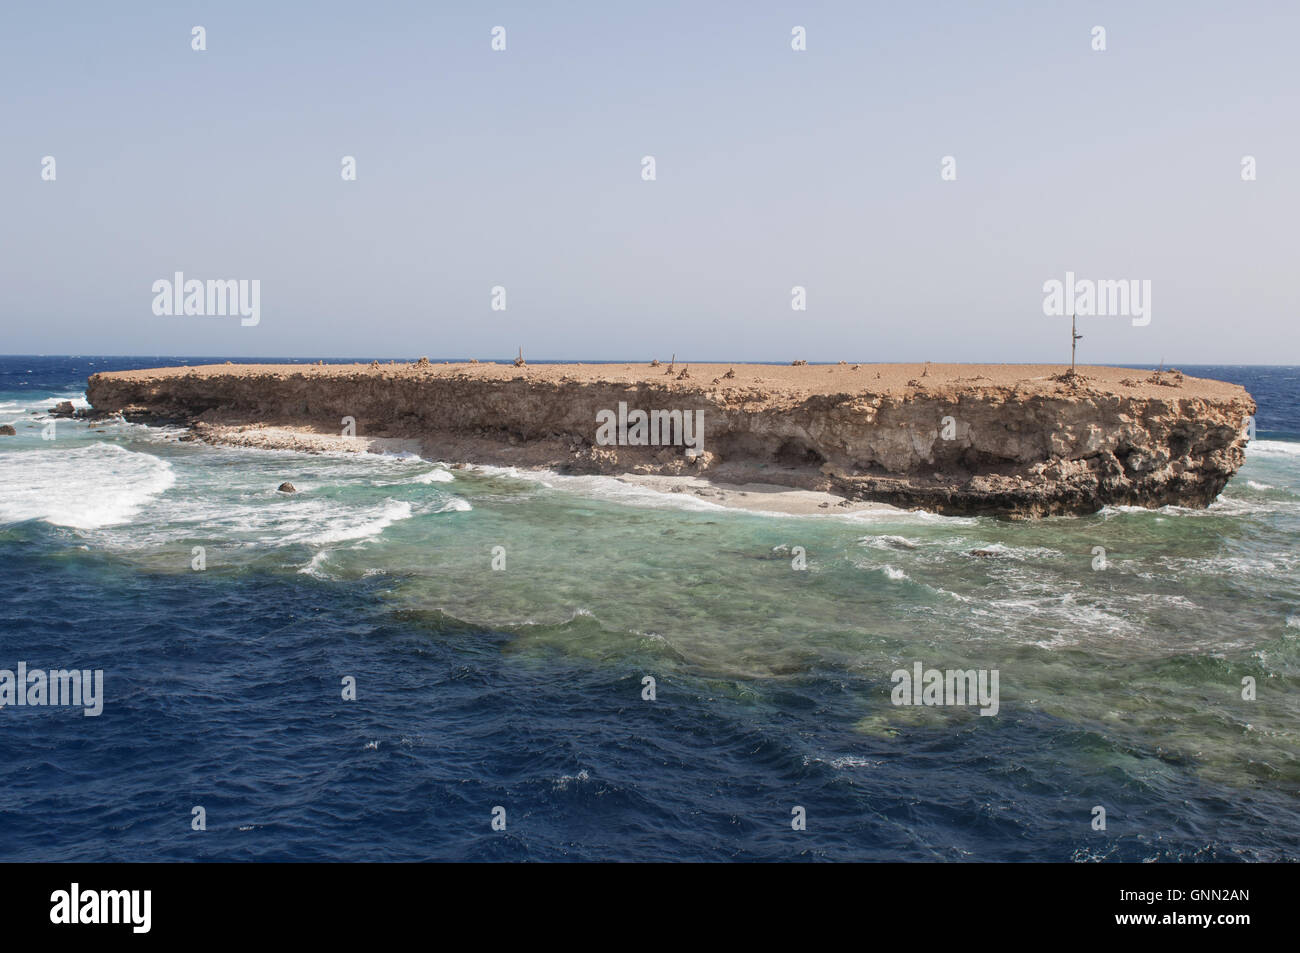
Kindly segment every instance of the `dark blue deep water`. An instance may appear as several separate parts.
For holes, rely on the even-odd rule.
[[[19,475],[46,465],[38,454],[111,452],[167,459],[177,482],[155,491],[123,521],[98,525],[68,501],[60,516],[20,515],[0,524],[0,667],[104,669],[103,715],[70,708],[0,708],[0,860],[1300,860],[1300,771],[1295,706],[1180,730],[1186,702],[1257,671],[1270,691],[1296,693],[1296,568],[1285,559],[1297,477],[1285,447],[1242,489],[1245,511],[1156,521],[1147,513],[1054,522],[1028,530],[984,520],[827,536],[821,548],[905,537],[955,559],[970,540],[1001,540],[1034,552],[1087,550],[1091,539],[1071,538],[1080,526],[1177,566],[1106,597],[1130,614],[1094,622],[1080,613],[1080,641],[1058,645],[1051,614],[1015,646],[1031,686],[1005,692],[999,718],[871,723],[873,713],[888,717],[886,677],[862,658],[891,658],[900,632],[924,630],[934,590],[1037,606],[1026,588],[1043,571],[892,560],[906,578],[846,565],[807,580],[789,619],[778,604],[745,615],[761,596],[683,564],[679,590],[664,586],[631,623],[581,591],[591,574],[573,553],[600,545],[597,534],[545,537],[556,506],[568,525],[636,521],[644,550],[700,527],[700,547],[744,553],[765,531],[762,517],[711,517],[528,494],[505,481],[457,489],[473,510],[423,509],[428,497],[369,498],[351,483],[329,499],[368,518],[368,505],[398,521],[368,537],[321,509],[321,531],[279,549],[260,541],[254,491],[231,490],[231,505],[246,507],[228,557],[188,572],[189,543],[167,535],[167,526],[259,464],[130,432],[70,430],[43,446],[37,431],[0,439],[0,454],[29,453]],[[453,561],[440,562],[457,536],[530,531],[556,542],[540,607],[569,589],[595,614],[498,625],[459,621],[497,617],[492,588],[470,594]],[[88,372],[198,362],[160,358],[0,358],[0,422],[45,422],[30,410],[81,393]],[[1300,441],[1300,368],[1184,367],[1182,371],[1244,384],[1259,403],[1258,437],[1275,445]],[[797,649],[777,644],[730,668],[719,646],[762,643],[762,612],[789,629]],[[1182,573],[1204,572],[1232,635],[1195,628],[1208,610]],[[234,537],[216,510],[193,525],[212,553]],[[1099,646],[1123,623],[1127,653],[1110,656]],[[990,638],[1018,624],[1019,609],[983,625]],[[836,600],[852,621],[816,619],[816,607]],[[663,641],[652,633],[673,631],[674,615],[698,636]],[[639,697],[646,673],[658,674],[658,700]],[[358,699],[340,700],[340,679],[357,678]],[[807,831],[792,831],[791,806],[807,809]],[[1254,732],[1273,740],[1240,750],[1235,739]],[[1093,805],[1106,805],[1105,831],[1090,828]],[[192,808],[206,810],[207,831],[191,830]],[[492,808],[506,808],[506,831],[493,831]],[[86,491],[88,513],[101,503],[94,480]],[[599,557],[613,566],[637,545]]]

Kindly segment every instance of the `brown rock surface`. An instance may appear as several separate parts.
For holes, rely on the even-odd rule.
[[[188,421],[205,440],[267,446],[249,435],[273,426],[337,435],[342,417],[355,417],[357,436],[418,439],[429,456],[480,463],[550,467],[569,472],[668,474],[698,471],[681,447],[596,446],[596,412],[602,410],[702,410],[709,479],[721,482],[766,482],[947,513],[991,513],[1020,516],[1092,512],[1107,504],[1206,506],[1244,461],[1245,426],[1256,405],[1243,388],[1222,382],[1109,367],[1083,367],[1078,378],[1064,378],[1058,365],[684,365],[690,376],[668,376],[646,364],[480,365],[224,365],[103,373],[92,376],[86,393],[97,412],[121,412],[130,419]]]

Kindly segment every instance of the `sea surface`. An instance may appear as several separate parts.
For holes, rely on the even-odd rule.
[[[901,512],[794,517],[735,512],[683,494],[660,494],[608,479],[458,468],[408,455],[306,455],[178,443],[179,430],[59,419],[49,441],[47,409],[63,398],[83,406],[86,376],[96,371],[220,360],[195,358],[0,357],[0,421],[19,430],[0,444],[0,669],[102,669],[105,701],[98,718],[71,707],[0,708],[0,860],[692,860],[1183,861],[1300,860],[1300,367],[1181,367],[1186,373],[1244,384],[1260,405],[1247,463],[1209,510],[1109,508],[1093,516],[1022,522]],[[1001,706],[987,718],[971,707],[894,706],[891,673],[914,666],[998,670]]]

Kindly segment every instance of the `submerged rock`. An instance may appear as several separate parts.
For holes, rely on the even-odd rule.
[[[7,425],[0,425],[0,436],[13,436],[17,434],[14,426],[5,424]]]
[[[296,487],[291,483],[286,481],[279,485],[278,490],[280,492],[289,493],[293,493],[297,492]]]

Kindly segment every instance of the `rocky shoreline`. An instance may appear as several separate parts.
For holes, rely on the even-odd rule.
[[[306,450],[409,449],[433,459],[554,470],[560,473],[696,477],[716,485],[765,484],[947,514],[991,514],[1018,518],[1091,513],[1107,505],[1204,507],[1213,501],[1244,461],[1247,422],[1256,405],[1243,388],[1221,382],[1121,368],[1083,367],[1074,378],[1046,365],[810,365],[586,364],[417,364],[214,365],[94,374],[86,391],[95,414],[121,414],[131,421],[183,423],[196,438],[226,445]],[[663,445],[637,445],[636,411],[654,414],[672,440]],[[700,420],[701,434],[691,433],[690,420]],[[619,426],[599,429],[617,415]]]

